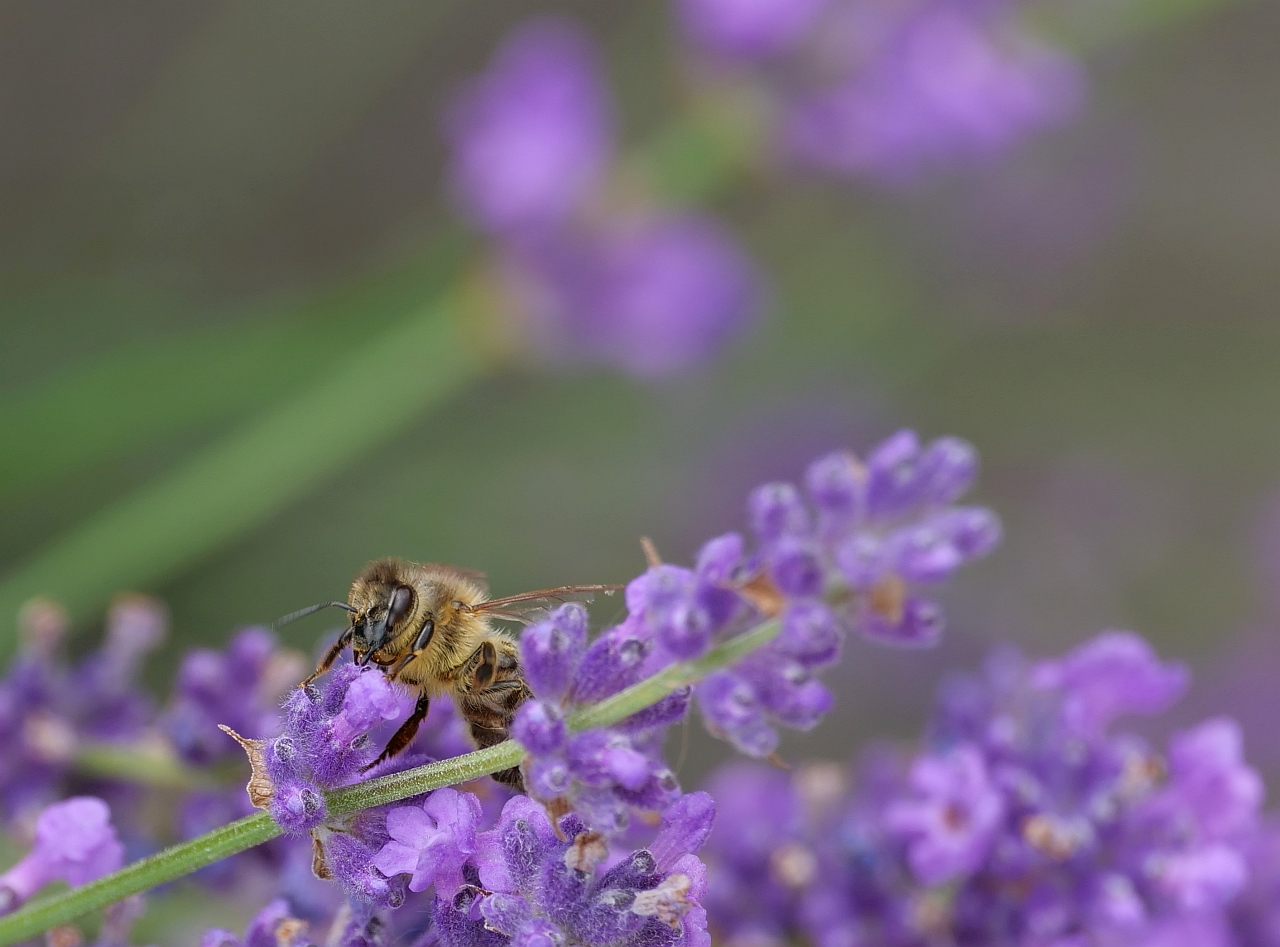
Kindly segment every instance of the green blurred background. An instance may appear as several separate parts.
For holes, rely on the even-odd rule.
[[[856,641],[836,679],[838,713],[814,734],[789,737],[783,755],[847,754],[851,733],[910,732],[924,716],[937,674],[1005,639],[1040,654],[1106,627],[1133,627],[1203,669],[1202,701],[1231,701],[1212,682],[1241,653],[1269,657],[1280,546],[1268,530],[1280,484],[1280,59],[1274,54],[1280,11],[1275,3],[1089,5],[1089,28],[1075,27],[1095,84],[1082,121],[1031,143],[1005,162],[900,191],[745,177],[714,200],[773,283],[768,315],[713,368],[651,385],[600,372],[552,376],[527,366],[478,369],[445,294],[473,249],[443,200],[438,115],[453,83],[480,68],[502,35],[534,8],[502,2],[45,3],[21,1],[0,10],[0,200],[0,519],[0,640],[12,646],[15,606],[34,591],[65,599],[91,642],[109,591],[125,585],[162,596],[173,610],[175,637],[148,671],[160,691],[183,649],[343,592],[366,559],[392,554],[484,569],[498,594],[566,582],[624,581],[644,566],[636,537],[648,534],[671,560],[687,559],[705,537],[740,525],[746,490],[766,478],[798,476],[809,458],[836,445],[864,449],[899,426],[973,440],[985,461],[977,498],[1004,516],[1006,544],[947,590],[948,643],[929,655],[889,652]],[[662,4],[539,3],[581,19],[605,45],[627,145],[639,148],[658,137],[683,97],[679,58]],[[135,519],[187,517],[171,546],[152,545]],[[307,649],[332,622],[319,616],[286,629],[289,643]],[[694,778],[722,751],[696,737],[685,775]],[[220,497],[207,516],[181,490]]]

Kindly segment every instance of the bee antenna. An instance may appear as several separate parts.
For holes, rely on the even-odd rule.
[[[291,613],[273,622],[271,626],[273,630],[329,607],[337,607],[354,614],[358,610],[344,602],[336,601],[331,601],[310,606]]]

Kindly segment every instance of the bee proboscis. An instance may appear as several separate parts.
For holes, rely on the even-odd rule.
[[[492,627],[492,620],[525,622],[554,604],[599,593],[611,594],[621,587],[613,585],[572,585],[540,590],[489,600],[483,574],[439,563],[422,564],[386,557],[369,563],[352,582],[347,602],[323,603],[285,617],[277,625],[331,605],[349,612],[351,622],[301,686],[306,686],[327,671],[349,645],[357,665],[375,664],[390,679],[418,694],[415,708],[367,770],[405,750],[426,717],[432,696],[450,695],[478,747],[483,748],[506,740],[517,708],[532,695],[524,679],[515,640]],[[518,767],[493,774],[496,779],[521,791],[523,782]]]

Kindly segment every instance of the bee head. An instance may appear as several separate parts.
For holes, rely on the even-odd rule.
[[[355,661],[358,666],[363,666],[396,635],[413,608],[414,594],[410,586],[402,585],[382,587],[365,609],[356,613],[353,618],[351,643]]]

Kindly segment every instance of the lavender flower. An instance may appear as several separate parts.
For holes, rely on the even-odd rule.
[[[146,654],[163,640],[168,618],[158,602],[139,596],[119,598],[109,613],[105,643],[72,668],[59,658],[60,645],[66,630],[66,616],[58,606],[41,600],[30,603],[22,611],[20,637],[25,651],[12,663],[0,685],[0,813],[10,821],[31,814],[58,797],[78,748],[86,739],[124,743],[141,738],[153,712],[153,702],[136,687],[135,677]]]
[[[676,12],[691,47],[716,61],[758,66],[754,76],[777,104],[774,118],[789,157],[808,169],[893,183],[913,180],[929,172],[1004,154],[1021,139],[1073,117],[1085,86],[1079,66],[1064,54],[1030,37],[1014,4],[968,4],[954,0],[935,0],[896,6],[857,0],[806,0],[794,4],[765,0],[677,0]]]
[[[274,737],[279,730],[281,718],[278,702],[304,673],[302,656],[280,648],[274,635],[262,628],[250,628],[239,632],[222,652],[201,648],[190,651],[181,662],[173,697],[162,719],[165,731],[182,758],[195,765],[207,765],[232,756],[238,751],[217,728],[224,724],[248,738],[263,739]]]
[[[736,60],[755,60],[769,58],[792,50],[814,26],[819,16],[832,0],[677,0],[675,12],[685,35],[692,44],[704,51]]]
[[[507,39],[494,56],[488,70],[460,91],[447,116],[446,131],[454,154],[449,174],[461,209],[471,221],[494,236],[557,226],[578,213],[602,184],[612,156],[612,115],[595,50],[586,35],[566,22],[548,19],[530,22]]]
[[[354,777],[377,753],[367,734],[384,721],[403,716],[407,709],[404,697],[396,693],[382,672],[375,668],[363,670],[350,663],[335,669],[321,685],[295,689],[286,702],[283,734],[264,746],[265,771],[272,787],[269,807],[273,817],[287,830],[297,833],[309,832],[325,822],[324,790],[335,787]]]
[[[282,899],[275,899],[266,905],[248,924],[243,939],[231,932],[221,929],[210,929],[202,935],[199,947],[302,947],[312,943],[309,933],[309,925],[304,921],[291,916],[287,902]]]
[[[479,838],[473,884],[461,888],[455,896],[437,898],[435,913],[438,936],[446,947],[479,944],[555,944],[630,947],[644,945],[707,947],[706,919],[699,902],[705,891],[705,871],[694,853],[705,840],[714,817],[714,806],[704,794],[690,794],[669,810],[651,846],[614,861],[601,837],[589,832],[573,814],[561,820],[556,831],[542,808],[519,796],[506,805],[497,828]]]
[[[654,644],[627,622],[605,632],[588,648],[586,642],[587,614],[580,605],[559,606],[547,619],[528,628],[521,639],[522,664],[538,699],[526,702],[518,712],[511,733],[529,753],[522,767],[528,793],[546,803],[573,808],[592,826],[611,834],[627,828],[631,807],[658,811],[673,802],[679,793],[678,783],[660,755],[662,729],[682,717],[688,703],[688,691],[680,692],[650,710],[641,712],[619,726],[569,735],[564,719],[579,705],[593,703],[639,680]]]
[[[64,881],[73,886],[83,885],[119,868],[123,862],[124,850],[110,821],[110,810],[102,800],[92,797],[75,797],[46,807],[35,822],[35,842],[30,852],[0,876],[0,914],[12,911],[47,883],[57,880]]]
[[[1242,760],[1239,730],[1228,720],[1215,719],[1172,737],[1164,760],[1139,737],[1109,728],[1123,714],[1161,712],[1186,682],[1183,668],[1161,662],[1137,636],[1109,632],[1058,660],[1030,667],[1008,652],[994,656],[982,678],[958,678],[945,685],[925,748],[909,767],[877,756],[864,769],[861,787],[850,793],[843,780],[815,767],[790,778],[771,771],[735,770],[712,783],[718,791],[737,795],[710,841],[710,920],[732,941],[809,937],[815,944],[906,945],[941,942],[965,945],[1237,943],[1234,932],[1256,931],[1271,923],[1262,898],[1274,857],[1260,832],[1261,780]],[[1073,680],[1073,670],[1098,668]]]
[[[463,214],[497,240],[495,276],[508,290],[508,307],[519,312],[522,332],[548,361],[563,363],[587,361],[615,365],[643,378],[690,368],[711,356],[744,327],[759,308],[760,282],[749,260],[724,229],[706,216],[645,204],[622,210],[607,210],[606,181],[614,152],[609,96],[590,38],[568,22],[540,19],[521,28],[504,43],[485,72],[458,94],[446,128],[453,154],[451,177]]]
[[[658,377],[695,366],[718,352],[757,311],[763,288],[751,262],[721,225],[705,214],[660,211],[617,218],[582,232],[563,231],[533,244],[508,248],[504,257],[505,276],[523,307],[530,340],[551,360],[562,362],[589,360],[616,365],[639,377]]]
[[[715,644],[775,615],[782,626],[776,639],[734,665],[711,674],[694,689],[708,727],[746,754],[764,758],[777,749],[777,725],[808,730],[830,709],[833,697],[814,674],[838,659],[846,628],[855,627],[873,639],[914,646],[933,643],[941,631],[940,608],[912,592],[910,584],[939,584],[966,562],[989,552],[1000,539],[999,523],[987,509],[953,506],[976,474],[976,454],[966,443],[947,437],[922,448],[913,432],[899,432],[875,450],[865,465],[844,451],[811,464],[806,480],[809,503],[792,484],[767,484],[750,495],[749,515],[761,548],[751,554],[739,533],[724,534],[703,546],[694,569],[661,563],[631,582],[626,589],[627,618],[587,646],[586,613],[578,605],[565,606],[525,632],[521,645],[524,668],[536,699],[522,706],[512,732],[529,753],[523,769],[529,793],[548,804],[574,809],[591,827],[610,834],[625,830],[631,808],[658,810],[674,801],[680,788],[660,757],[661,731],[684,715],[689,694],[682,692],[612,728],[570,734],[565,721],[580,707],[592,704],[676,662],[698,657]]]
[[[885,812],[886,827],[910,839],[907,855],[912,871],[926,884],[936,884],[973,872],[984,862],[1003,820],[1004,799],[988,775],[985,762],[977,748],[963,744],[940,756],[926,756],[917,760],[911,770],[909,784],[914,796],[893,803]]]
[[[411,875],[408,884],[409,890],[419,892],[434,884],[438,897],[451,898],[464,884],[462,868],[476,851],[476,833],[481,817],[481,805],[474,795],[444,787],[431,793],[421,807],[392,808],[386,815],[386,831],[390,838],[372,861],[373,866],[388,877],[403,873]]]

